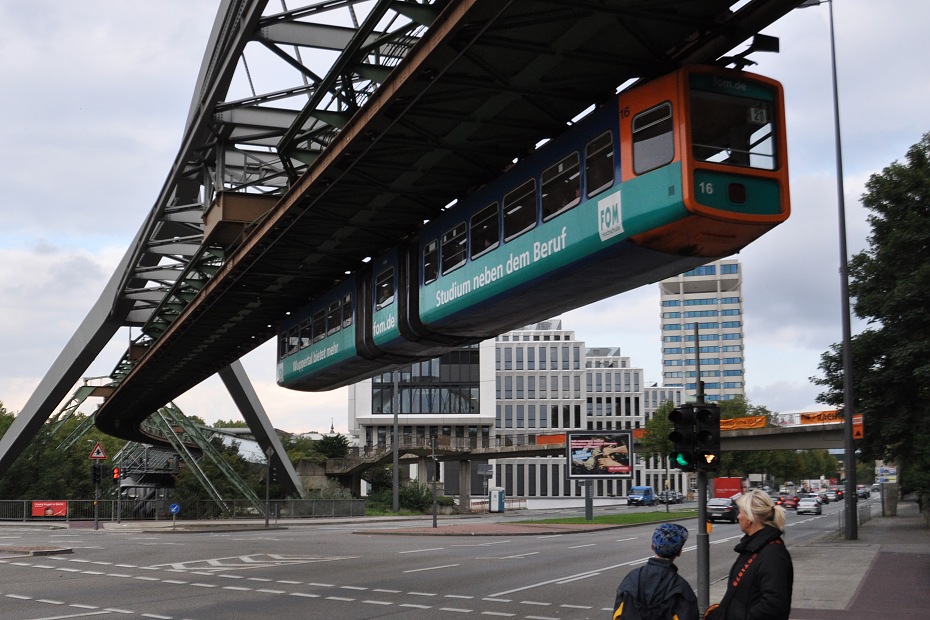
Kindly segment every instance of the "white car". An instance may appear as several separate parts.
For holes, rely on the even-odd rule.
[[[799,500],[797,506],[797,514],[808,513],[820,515],[822,512],[822,507],[820,502],[815,497],[806,497]]]

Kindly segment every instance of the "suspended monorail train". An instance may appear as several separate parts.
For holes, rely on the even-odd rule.
[[[688,67],[623,92],[426,225],[413,238],[397,246],[293,314],[279,326],[277,382],[287,388],[312,391],[333,389],[383,372],[395,365],[412,363],[658,280],[733,254],[787,218],[790,210],[782,86],[774,80],[745,72],[714,67]]]

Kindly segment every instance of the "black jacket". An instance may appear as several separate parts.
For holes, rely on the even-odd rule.
[[[666,600],[673,600],[671,611],[681,620],[697,620],[698,616],[697,600],[694,591],[685,579],[678,574],[678,569],[671,560],[653,556],[643,566],[628,573],[618,587],[614,606],[615,618],[629,617],[629,614],[617,616],[616,611],[624,601],[628,605],[636,597],[644,607],[661,607]]]
[[[740,554],[730,571],[726,594],[721,604],[725,620],[785,620],[789,618],[793,584],[793,566],[791,558],[781,537],[781,533],[776,527],[766,526],[751,536],[744,536],[733,550]]]

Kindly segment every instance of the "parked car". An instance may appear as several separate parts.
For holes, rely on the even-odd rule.
[[[712,498],[707,501],[706,509],[707,513],[707,520],[713,522],[718,520],[736,523],[738,519],[739,509],[734,500],[730,498]]]
[[[657,497],[660,504],[668,503],[671,504],[679,504],[683,502],[683,496],[680,492],[673,490],[665,492],[659,493]]]
[[[822,507],[819,501],[814,497],[806,497],[798,500],[796,510],[798,514],[804,514],[809,513],[818,515],[822,514]]]

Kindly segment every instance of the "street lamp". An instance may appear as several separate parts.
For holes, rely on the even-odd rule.
[[[836,170],[838,208],[842,318],[842,342],[844,411],[844,468],[846,480],[845,489],[845,522],[844,535],[847,540],[857,540],[857,509],[855,453],[853,433],[854,397],[852,379],[852,360],[850,304],[845,206],[843,186],[843,172],[835,40],[834,28],[833,5],[832,0],[806,0],[799,8],[818,6],[824,3],[829,4],[829,23],[831,58]]]

